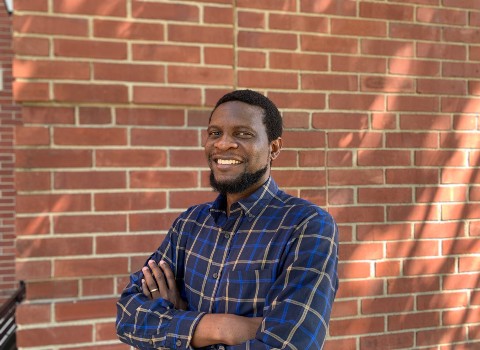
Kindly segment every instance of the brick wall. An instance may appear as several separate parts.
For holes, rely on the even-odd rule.
[[[15,74],[14,96],[22,108],[23,126],[16,129],[17,235],[17,278],[27,282],[27,300],[18,311],[20,349],[125,349],[114,336],[114,303],[130,272],[137,269],[159,243],[175,216],[189,205],[213,198],[202,150],[203,131],[211,105],[226,91],[247,87],[265,92],[282,110],[285,120],[284,150],[275,165],[274,175],[281,186],[326,208],[335,216],[341,227],[340,267],[341,285],[333,312],[327,349],[470,349],[480,344],[480,122],[480,3],[476,0],[331,1],[295,0],[276,1],[238,0],[169,1],[17,0],[14,22]]]
[[[13,103],[12,94],[12,61],[13,55],[11,46],[12,44],[12,23],[11,18],[4,10],[0,11],[0,306],[3,299],[10,297],[17,285],[15,281],[15,204],[14,167],[14,126],[20,122],[19,108]]]

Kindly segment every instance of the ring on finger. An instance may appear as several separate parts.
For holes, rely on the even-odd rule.
[[[156,292],[154,291],[158,291],[158,288],[153,288],[155,289],[151,289],[150,292],[151,293]]]

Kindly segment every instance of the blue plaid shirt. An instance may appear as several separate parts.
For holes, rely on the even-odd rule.
[[[150,300],[142,294],[141,287],[142,271],[132,274],[129,284],[123,292],[117,304],[117,334],[122,341],[140,349],[192,349],[190,342],[196,326],[205,313],[228,313],[251,317],[263,317],[263,321],[254,339],[237,346],[224,346],[220,344],[209,348],[248,349],[321,349],[326,335],[332,305],[338,286],[337,268],[338,237],[336,224],[330,215],[318,207],[302,199],[291,196],[278,189],[274,179],[270,179],[249,197],[233,204],[228,218],[225,209],[226,199],[221,195],[213,202],[191,207],[177,218],[160,247],[150,258],[158,262],[162,259],[168,262],[174,271],[181,294],[188,304],[188,311],[176,310],[170,302],[162,299]]]

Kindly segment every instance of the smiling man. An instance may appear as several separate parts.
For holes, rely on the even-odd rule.
[[[329,214],[317,206],[305,200],[291,196],[280,190],[270,174],[272,163],[279,155],[282,145],[282,118],[276,106],[265,96],[250,90],[238,90],[227,94],[220,99],[210,115],[204,152],[211,170],[210,184],[219,194],[215,201],[191,207],[176,219],[160,247],[149,257],[141,270],[131,275],[130,281],[117,304],[117,333],[121,341],[141,349],[187,349],[207,347],[213,349],[321,349],[324,343],[332,306],[338,286],[337,268],[338,256],[338,236],[336,224]]]

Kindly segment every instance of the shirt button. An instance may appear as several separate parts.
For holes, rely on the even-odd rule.
[[[218,350],[225,350],[225,347],[223,345],[219,345],[218,348]]]
[[[212,277],[215,279],[218,279],[219,275],[218,273],[213,273]]]
[[[230,234],[229,233],[225,233],[224,237],[227,239],[229,239],[230,238]]]
[[[181,340],[177,340],[176,342],[176,346],[179,347],[183,344],[182,343]]]

